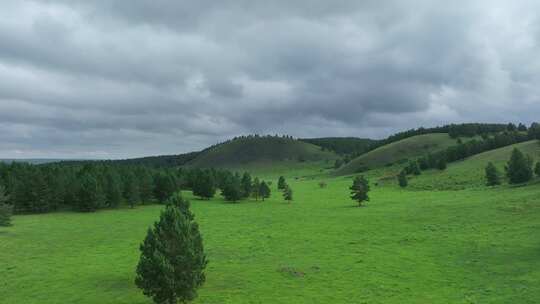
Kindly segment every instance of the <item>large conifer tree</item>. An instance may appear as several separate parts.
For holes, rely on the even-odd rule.
[[[353,184],[350,188],[351,192],[351,199],[356,200],[358,203],[359,207],[362,206],[363,202],[365,201],[369,201],[369,198],[368,193],[370,190],[369,183],[367,179],[366,180],[364,176],[359,176],[354,179]]]
[[[196,298],[198,289],[205,281],[204,270],[208,262],[204,253],[203,244],[198,225],[189,209],[189,203],[177,196],[171,198],[167,203],[165,210],[161,213],[159,221],[155,223],[153,228],[148,230],[146,238],[140,247],[141,255],[136,271],[137,275],[135,281],[136,285],[143,290],[144,294],[152,298],[155,303],[162,304],[186,303]]]
[[[518,149],[514,148],[512,152],[511,157],[507,164],[506,169],[507,176],[511,184],[523,183],[529,181],[532,177],[533,173],[532,168],[532,159],[526,156]]]

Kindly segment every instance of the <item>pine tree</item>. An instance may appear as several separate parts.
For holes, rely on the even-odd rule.
[[[534,171],[537,176],[540,177],[540,162],[537,162],[535,166],[535,170]]]
[[[240,178],[236,175],[234,175],[227,181],[223,188],[221,193],[225,200],[229,201],[236,202],[242,198],[243,192],[241,185]]]
[[[124,193],[126,201],[131,208],[135,208],[134,207],[141,199],[140,194],[139,183],[137,179],[133,173],[129,173],[126,177],[125,184],[125,189]]]
[[[533,173],[532,168],[532,159],[525,156],[519,149],[515,148],[512,152],[511,157],[507,164],[506,168],[506,172],[509,179],[510,184],[523,183],[529,181],[532,177]]]
[[[500,175],[497,169],[493,163],[489,162],[486,167],[485,170],[486,182],[487,186],[493,186],[501,184],[500,179]]]
[[[286,182],[284,177],[282,176],[280,176],[278,180],[278,182],[277,186],[279,190],[281,190],[285,189],[286,185]]]
[[[104,199],[104,195],[100,186],[95,177],[90,173],[85,173],[80,176],[80,187],[77,194],[77,208],[79,211],[88,212],[96,211],[98,209],[103,205]]]
[[[169,175],[164,173],[159,173],[155,178],[155,189],[154,187],[155,195],[156,198],[159,202],[164,203],[176,190],[176,185],[174,181]]]
[[[203,199],[209,199],[215,196],[216,188],[214,180],[212,173],[209,171],[201,171],[195,179],[193,186],[192,184],[193,195],[199,196]]]
[[[441,157],[437,162],[437,169],[441,170],[445,170],[447,167],[447,161],[446,156],[441,156]]]
[[[105,187],[104,192],[105,192],[106,202],[109,207],[115,208],[119,206],[122,200],[122,190],[121,181],[119,175],[115,171],[111,170],[107,174],[105,179],[106,179]]]
[[[407,176],[404,170],[402,170],[398,175],[398,182],[400,187],[404,188],[408,186],[408,181]]]
[[[154,227],[148,230],[146,238],[140,247],[141,255],[136,271],[135,284],[142,289],[144,294],[152,298],[155,303],[162,304],[186,303],[196,298],[198,288],[202,286],[206,279],[204,271],[208,262],[204,251],[202,238],[199,231],[199,227],[189,209],[189,204],[177,196],[167,202],[165,209],[161,214],[158,222],[154,223]]]
[[[260,189],[261,185],[259,178],[256,177],[253,182],[252,187],[251,186],[252,192],[251,194],[257,201],[261,195]]]
[[[369,198],[368,193],[370,190],[369,183],[367,179],[366,180],[364,176],[359,176],[354,179],[353,184],[350,188],[351,192],[351,199],[355,200],[358,202],[358,206],[361,207],[363,202],[365,201],[369,201]]]
[[[13,209],[13,206],[8,204],[8,200],[9,198],[6,193],[4,185],[0,185],[0,226],[10,226],[11,224],[11,217]]]
[[[264,181],[262,181],[260,185],[260,196],[261,196],[263,201],[267,198],[269,198],[271,193],[271,190],[267,183]]]
[[[140,201],[143,203],[147,203],[152,201],[154,194],[154,183],[151,173],[145,168],[138,168],[135,173],[138,184],[139,191],[140,197]]]
[[[283,196],[284,200],[288,201],[289,205],[293,199],[293,192],[291,188],[287,185],[283,192]]]
[[[245,198],[249,197],[252,191],[252,180],[251,175],[247,172],[245,172],[242,177],[241,182],[242,193],[242,197]]]

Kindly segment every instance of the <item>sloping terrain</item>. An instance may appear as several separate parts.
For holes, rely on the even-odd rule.
[[[365,151],[370,145],[378,141],[366,138],[348,137],[325,137],[323,138],[311,138],[299,139],[302,141],[310,143],[321,147],[327,150],[333,151],[339,154],[344,154],[357,153]]]
[[[301,141],[286,137],[266,136],[251,136],[237,138],[227,142],[210,148],[204,151],[193,160],[187,163],[187,166],[199,168],[229,168],[256,167],[260,165],[265,167],[282,164],[283,162],[292,163],[301,163],[336,159],[337,155],[333,152],[323,151],[321,147]]]
[[[421,189],[461,189],[475,187],[483,187],[485,184],[485,168],[488,162],[493,162],[498,169],[502,178],[505,174],[504,168],[507,162],[510,158],[511,153],[514,148],[518,148],[524,153],[532,157],[534,161],[540,161],[540,145],[537,140],[533,140],[481,153],[470,157],[462,161],[449,164],[448,168],[444,171],[434,170],[430,170],[417,177],[413,177],[410,182],[410,187]]]
[[[429,134],[419,135],[404,139],[378,148],[362,155],[356,158],[336,171],[335,175],[343,175],[356,173],[407,161],[407,160],[416,158],[431,152],[439,151],[456,144],[456,140],[451,138],[447,133],[433,133]]]

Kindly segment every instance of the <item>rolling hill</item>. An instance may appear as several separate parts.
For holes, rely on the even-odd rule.
[[[537,140],[533,140],[481,153],[468,158],[462,161],[449,164],[448,168],[443,171],[435,170],[431,170],[424,172],[419,177],[413,177],[410,181],[410,187],[418,189],[431,190],[431,189],[440,190],[460,189],[485,186],[485,168],[488,162],[493,162],[503,176],[504,174],[504,168],[514,148],[518,148],[524,153],[531,156],[535,162],[540,160],[540,145]]]
[[[194,159],[186,164],[187,167],[204,168],[224,168],[235,169],[280,166],[284,164],[294,164],[333,160],[338,157],[335,153],[327,151],[322,151],[321,147],[305,142],[288,137],[266,136],[249,136],[245,137],[240,137],[212,147],[203,151]]]
[[[378,141],[366,138],[348,137],[325,137],[321,138],[304,138],[299,140],[316,145],[321,147],[327,150],[333,151],[339,154],[343,154],[360,153],[366,151],[369,147],[371,145]]]
[[[336,171],[335,175],[346,175],[364,171],[396,163],[405,162],[409,159],[419,157],[427,153],[439,151],[456,144],[456,140],[451,138],[447,133],[433,133],[431,134],[418,135],[385,145],[362,155],[356,158]]]

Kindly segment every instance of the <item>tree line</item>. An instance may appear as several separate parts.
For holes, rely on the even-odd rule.
[[[261,181],[257,178],[253,179],[249,173],[240,174],[225,170],[209,169],[205,170],[195,169],[154,167],[138,165],[123,165],[107,161],[102,162],[62,163],[35,165],[24,163],[0,163],[0,208],[18,213],[43,213],[61,210],[71,210],[85,212],[90,212],[106,208],[116,208],[122,205],[133,207],[143,203],[163,203],[174,193],[180,190],[192,190],[195,195],[205,199],[213,197],[218,189],[227,201],[236,202],[250,197],[263,200],[271,196],[270,182]]]
[[[540,127],[538,129],[531,127],[527,133],[516,130],[512,131],[506,131],[492,135],[484,135],[479,139],[472,139],[464,142],[458,138],[458,144],[447,148],[438,152],[430,153],[415,160],[412,160],[404,167],[402,175],[420,175],[422,170],[434,169],[445,170],[448,163],[462,160],[473,155],[499,148],[527,141],[533,139],[540,139]]]

